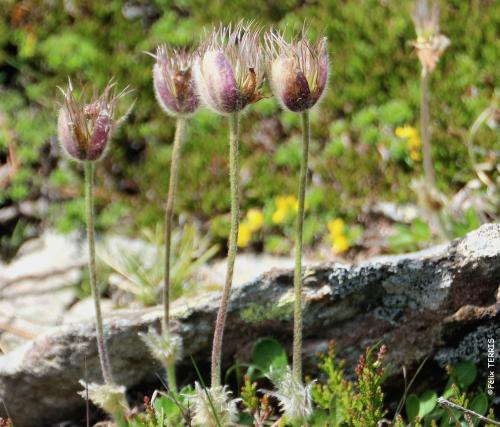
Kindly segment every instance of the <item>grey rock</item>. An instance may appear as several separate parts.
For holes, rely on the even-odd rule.
[[[381,340],[388,346],[389,363],[399,373],[402,365],[413,366],[426,357],[434,358],[437,363],[444,364],[466,357],[491,334],[498,334],[499,314],[498,288],[500,281],[500,224],[487,224],[461,239],[423,251],[406,255],[381,257],[355,265],[325,264],[304,269],[304,354],[307,369],[311,372],[316,351],[324,349],[329,339],[336,339],[338,352],[352,365],[365,347]],[[4,401],[17,427],[38,427],[67,419],[82,410],[84,402],[76,393],[79,389],[78,380],[83,377],[86,359],[88,381],[101,381],[99,370],[93,323],[83,322],[78,324],[66,325],[47,332],[0,358],[0,399]],[[275,270],[233,289],[224,340],[224,362],[227,367],[235,358],[246,360],[256,337],[273,336],[289,347],[292,340],[292,270]],[[161,308],[114,312],[105,318],[105,328],[116,381],[130,388],[155,377],[159,369],[136,334],[160,323]],[[174,330],[183,338],[185,354],[191,354],[200,365],[205,365],[209,359],[212,334],[220,293],[210,293],[191,299],[178,299],[174,305]],[[188,358],[180,364],[180,372],[194,378]],[[477,360],[486,355],[486,351],[472,354]]]

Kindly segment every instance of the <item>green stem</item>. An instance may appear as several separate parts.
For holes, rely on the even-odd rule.
[[[429,75],[425,67],[423,67],[421,77],[421,87],[420,118],[422,141],[423,164],[425,181],[429,189],[430,190],[435,188],[435,175],[433,167],[431,150],[430,131],[429,100]]]
[[[295,263],[294,280],[294,326],[293,349],[293,375],[297,381],[302,382],[302,285],[302,258],[303,230],[305,199],[307,181],[308,159],[310,133],[309,118],[309,113],[306,109],[302,114],[303,140],[299,185],[298,204],[298,211],[296,221]]]
[[[103,326],[103,321],[100,302],[100,291],[97,282],[95,247],[95,236],[94,217],[93,194],[94,172],[94,164],[90,161],[84,162],[85,172],[85,190],[86,208],[87,234],[89,257],[89,270],[91,291],[94,303],[95,312],[96,334],[98,353],[103,377],[106,384],[113,384],[111,366],[105,340]]]
[[[163,333],[168,339],[170,335],[170,310],[171,286],[170,279],[171,257],[171,240],[174,202],[178,179],[179,165],[179,161],[186,128],[186,118],[177,118],[176,129],[173,145],[173,149],[171,162],[169,186],[165,211],[164,238],[165,242],[164,279],[163,294],[162,301],[164,309],[164,315],[162,321],[162,329]],[[175,392],[177,391],[174,362],[166,365],[168,385],[170,389]]]
[[[239,219],[239,162],[238,157],[239,123],[239,117],[238,113],[233,113],[229,116],[230,174],[231,200],[231,222],[227,263],[227,269],[226,278],[221,301],[216,321],[213,342],[211,368],[211,383],[212,387],[216,387],[220,385],[221,371],[222,345],[224,328],[229,304],[234,268],[237,250],[237,246]]]

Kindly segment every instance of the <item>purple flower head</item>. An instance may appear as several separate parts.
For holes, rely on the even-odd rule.
[[[300,37],[287,42],[282,34],[275,32],[270,32],[265,35],[266,49],[266,61],[272,89],[279,102],[286,108],[295,112],[305,111],[313,107],[319,100],[324,93],[328,82],[329,64],[326,38],[320,36],[313,44],[307,37],[304,30]]]
[[[71,81],[69,81],[67,90],[60,89],[65,98],[59,111],[58,122],[58,139],[65,152],[74,160],[83,161],[95,161],[102,158],[114,131],[125,119],[132,107],[130,107],[127,113],[119,119],[115,119],[116,105],[120,98],[130,93],[127,87],[122,92],[116,93],[115,88],[116,84],[111,79],[101,95],[97,96],[95,90],[90,102],[86,103],[86,90],[82,89],[80,96],[76,96]]]
[[[158,102],[169,115],[176,116],[189,116],[195,113],[199,105],[199,100],[194,80],[192,76],[192,68],[194,57],[194,53],[184,50],[173,49],[166,45],[162,45],[157,48],[156,62],[153,68],[153,75],[155,92]]]
[[[205,104],[219,114],[227,114],[241,110],[247,105],[262,99],[261,89],[264,78],[263,58],[261,52],[259,40],[259,31],[254,29],[252,24],[247,25],[240,22],[233,29],[232,25],[225,27],[221,25],[207,36],[207,39],[200,49],[200,55],[195,65],[195,78],[200,95]]]

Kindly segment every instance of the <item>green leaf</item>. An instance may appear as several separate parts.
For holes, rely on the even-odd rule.
[[[485,415],[487,413],[488,409],[488,400],[487,396],[483,393],[480,393],[473,398],[470,404],[470,409],[475,412],[481,415]]]
[[[414,394],[412,394],[407,397],[405,405],[406,409],[407,417],[410,422],[414,421],[417,416],[419,415],[420,407],[420,403],[419,398]]]
[[[477,375],[477,371],[476,367],[474,363],[469,361],[465,361],[459,363],[453,368],[452,375],[455,381],[462,391],[472,384],[475,380]]]
[[[271,368],[279,370],[285,368],[288,364],[288,360],[286,352],[282,345],[277,341],[271,338],[262,338],[255,343],[252,350],[252,359],[255,365],[256,365],[264,372],[268,372]]]
[[[154,407],[157,414],[161,413],[162,410],[164,414],[168,418],[169,418],[180,413],[180,409],[172,400],[165,396],[163,396],[154,400]]]
[[[421,395],[419,399],[419,406],[420,404],[418,415],[420,419],[431,413],[436,406],[437,402],[437,395],[433,390],[428,390]]]

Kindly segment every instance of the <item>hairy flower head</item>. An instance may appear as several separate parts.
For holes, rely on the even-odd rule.
[[[237,402],[241,399],[232,399],[232,394],[227,388],[227,386],[220,386],[208,388],[204,388],[197,381],[195,384],[195,394],[191,396],[194,414],[193,421],[194,425],[206,427],[215,427],[219,426],[224,427],[234,426],[237,418]]]
[[[285,370],[275,371],[271,371],[269,375],[270,379],[275,385],[276,391],[266,391],[266,393],[278,399],[280,407],[284,414],[290,422],[306,421],[308,417],[312,414],[312,401],[311,392],[314,381],[305,386],[295,378],[291,370],[288,368]]]
[[[65,152],[73,159],[80,161],[94,161],[102,158],[114,131],[125,119],[132,107],[128,109],[127,113],[120,118],[116,118],[116,109],[118,101],[131,91],[127,88],[117,93],[115,81],[111,80],[105,88],[102,94],[98,96],[95,88],[92,97],[88,98],[86,89],[82,88],[79,96],[75,94],[74,88],[70,80],[66,90],[60,89],[64,98],[58,117],[58,139]]]
[[[225,26],[221,25],[208,34],[206,41],[200,46],[200,54],[194,68],[194,75],[199,93],[204,103],[219,114],[228,114],[242,110],[246,105],[256,102],[262,98],[261,88],[264,80],[264,73],[263,58],[260,47],[259,38],[259,31],[255,29],[254,25],[240,22],[235,26]]]
[[[80,380],[80,384],[84,387],[83,391],[77,393],[85,399],[87,398],[87,392],[90,400],[97,406],[105,411],[112,416],[115,417],[128,411],[128,405],[125,396],[126,387],[112,384],[106,384],[86,383],[82,380]]]
[[[329,66],[327,47],[327,39],[319,36],[314,42],[310,41],[304,29],[299,37],[295,37],[288,43],[283,34],[274,31],[268,32],[265,36],[267,63],[268,72],[273,93],[284,107],[295,112],[305,111],[313,107],[320,99],[324,93],[328,82]]]
[[[182,340],[180,336],[176,334],[161,335],[153,328],[149,328],[148,333],[139,333],[139,336],[148,348],[152,356],[160,362],[166,368],[174,363],[182,357]]]
[[[441,55],[450,43],[449,39],[440,33],[439,22],[439,8],[437,2],[433,0],[432,5],[429,6],[428,0],[416,0],[414,10],[412,16],[415,26],[417,36],[417,40],[413,44],[416,50],[418,58],[421,62],[425,72],[433,72]]]
[[[166,45],[160,45],[155,56],[156,62],[153,67],[153,73],[154,87],[157,100],[164,110],[171,116],[188,116],[194,114],[199,105],[199,100],[194,79],[192,75],[192,67],[194,62],[195,54],[186,50],[174,49]]]

